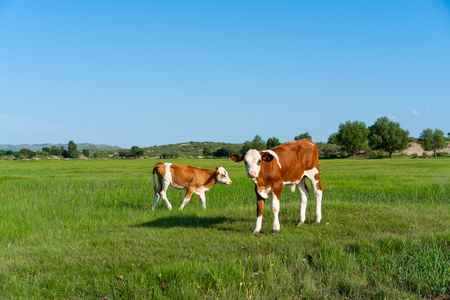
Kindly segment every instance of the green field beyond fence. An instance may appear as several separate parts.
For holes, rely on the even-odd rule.
[[[263,220],[262,234],[250,234],[257,216],[253,183],[245,175],[245,165],[230,160],[200,159],[175,160],[175,162],[210,168],[221,166],[226,168],[233,182],[231,186],[217,185],[206,193],[207,209],[202,209],[198,196],[194,195],[183,211],[178,211],[185,192],[169,189],[168,197],[175,209],[169,212],[161,199],[155,210],[151,210],[153,195],[150,172],[157,160],[0,161],[0,299],[143,299],[148,298],[187,299],[400,299],[435,297],[439,299],[450,299],[450,159],[321,160],[321,177],[324,190],[321,225],[314,224],[314,198],[310,195],[305,226],[296,227],[299,211],[299,195],[285,188],[282,195],[280,216],[281,234],[272,235],[272,215],[268,198]]]

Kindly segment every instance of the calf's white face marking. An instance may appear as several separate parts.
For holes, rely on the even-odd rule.
[[[253,149],[249,149],[251,150],[248,150],[246,154],[245,153],[244,161],[247,173],[247,177],[253,179],[258,177],[261,167],[261,159],[262,161],[261,155],[258,150]]]
[[[217,181],[218,179],[218,182],[223,184],[230,185],[232,182],[228,175],[227,171],[222,167],[219,167],[218,170],[219,175]]]

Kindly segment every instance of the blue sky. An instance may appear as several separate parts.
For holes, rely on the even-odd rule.
[[[444,1],[214,1],[30,1],[0,1],[0,144],[89,142],[130,148],[133,144],[142,147],[192,141],[243,142],[258,134],[265,140],[274,136],[285,142],[304,132],[309,132],[315,142],[327,141],[329,135],[337,131],[340,123],[358,120],[370,127],[379,117],[388,116],[417,138],[426,127],[450,132],[450,1]]]

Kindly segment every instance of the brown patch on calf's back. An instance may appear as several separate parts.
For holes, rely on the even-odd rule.
[[[197,167],[177,164],[171,164],[172,180],[172,184],[177,187],[182,188],[186,188],[187,186],[191,186],[195,188],[205,187],[209,188],[213,186],[216,182],[217,169],[205,169]]]
[[[156,170],[158,173],[159,174],[163,177],[164,177],[166,172],[166,168],[165,163],[161,162],[159,162],[154,166],[153,171],[154,174]]]
[[[194,175],[190,169],[186,166],[177,164],[171,164],[170,169],[172,179],[171,180],[171,184],[175,187],[182,188],[186,188],[188,184],[192,181]]]

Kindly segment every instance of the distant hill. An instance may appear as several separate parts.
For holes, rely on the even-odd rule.
[[[237,143],[211,142],[207,141],[203,142],[195,142],[191,141],[191,142],[180,143],[176,144],[172,144],[157,146],[147,147],[143,148],[145,151],[145,155],[152,157],[160,157],[164,154],[169,153],[177,153],[179,157],[196,157],[203,156],[203,152],[204,148],[209,148],[213,152],[221,148],[228,149],[234,152],[238,152],[243,144]]]
[[[27,144],[14,145],[8,144],[0,144],[0,150],[7,150],[18,151],[24,148],[29,149],[33,151],[42,150],[42,148],[55,146],[59,148],[62,146],[67,149],[68,145],[69,144],[57,144],[46,143],[42,144],[31,144],[33,145]],[[81,144],[77,144],[77,149],[80,150],[86,149],[93,150],[112,150],[121,149],[120,147],[116,146],[102,145],[87,143],[79,143]]]

